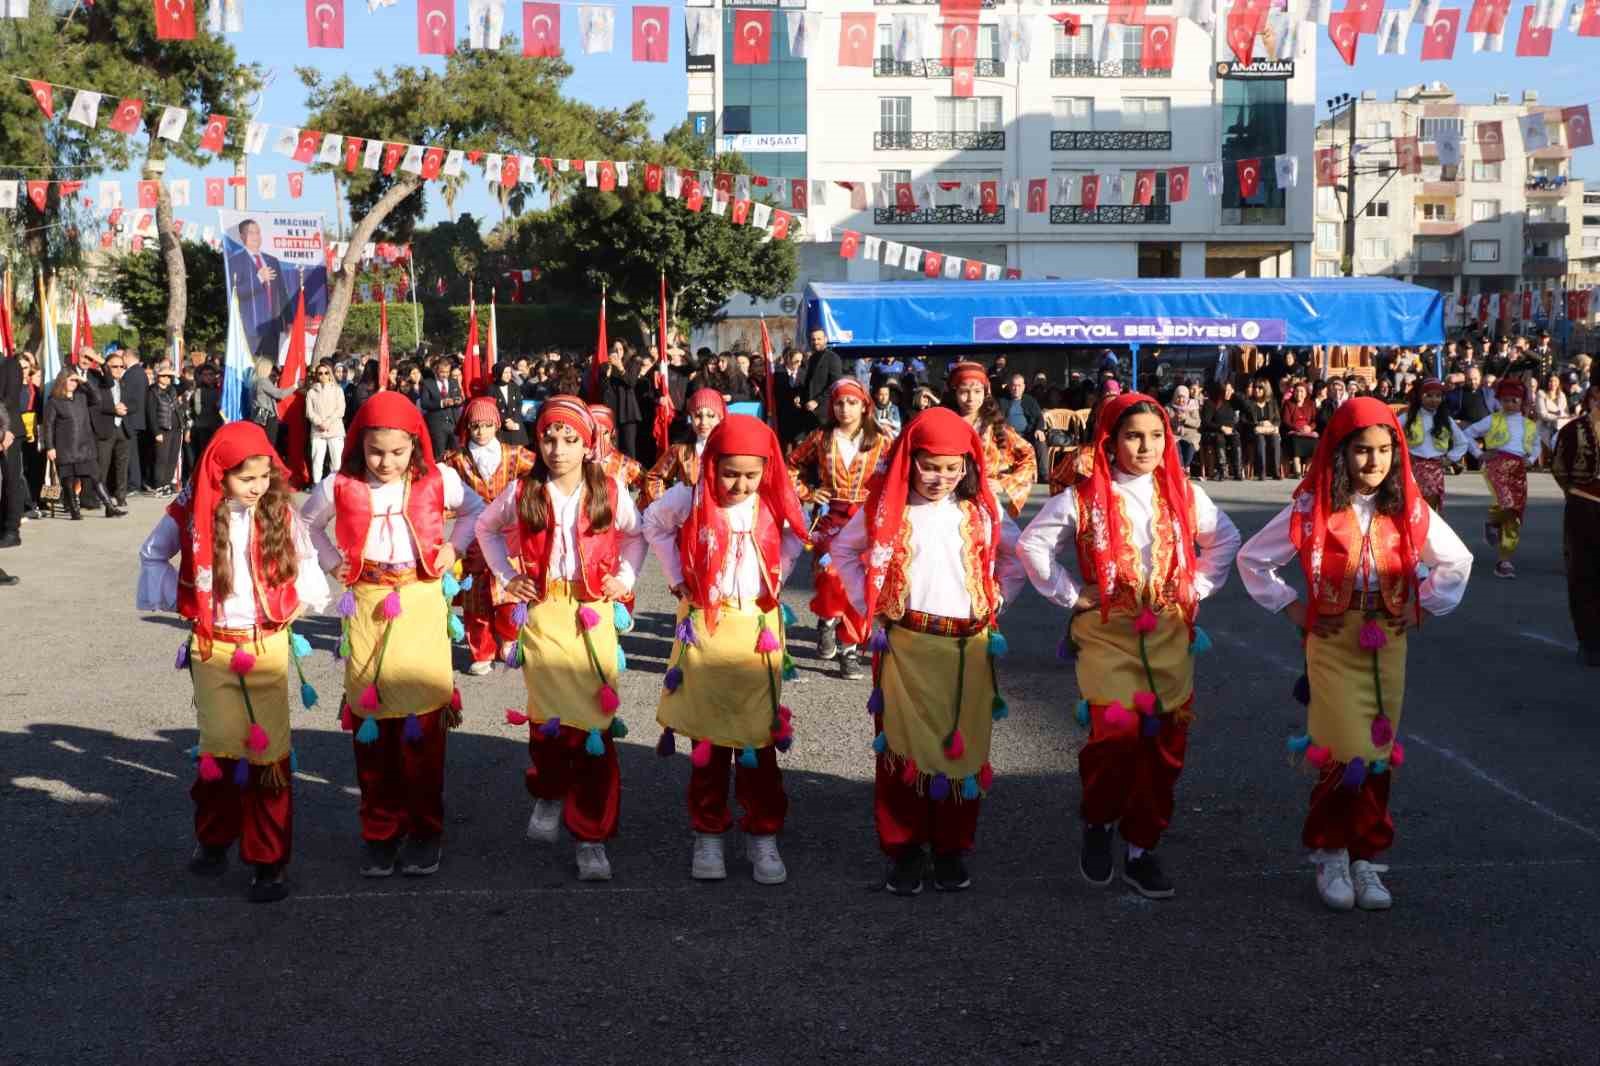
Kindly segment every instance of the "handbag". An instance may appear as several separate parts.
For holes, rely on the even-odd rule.
[[[61,487],[54,460],[48,460],[45,475],[45,479],[40,489],[39,496],[40,501],[53,503],[59,501],[61,497]]]

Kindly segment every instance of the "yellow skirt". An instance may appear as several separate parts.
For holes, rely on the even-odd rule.
[[[695,614],[695,644],[676,643],[668,667],[682,670],[682,681],[676,691],[662,690],[657,711],[658,724],[694,741],[705,739],[718,746],[763,748],[771,745],[775,703],[781,702],[782,683],[783,631],[779,611],[761,612],[753,603],[742,609],[732,604],[723,604],[714,634],[708,631],[699,612]],[[763,654],[755,651],[763,623],[779,641],[779,650]],[[689,614],[688,604],[680,602],[676,616],[680,624]]]
[[[977,774],[989,760],[995,690],[985,631],[965,639],[928,633],[895,625],[888,627],[890,651],[880,657],[878,685],[883,695],[882,728],[888,751],[900,761],[914,760],[920,777],[929,778],[941,773],[954,780]],[[958,725],[965,750],[955,759],[945,752],[944,741]]]
[[[448,634],[448,608],[438,581],[414,581],[394,587],[363,582],[352,587],[357,611],[348,621],[349,656],[345,668],[345,697],[355,716],[385,719],[432,712],[450,705],[454,688],[450,638]],[[381,606],[386,597],[397,590],[402,612],[390,622],[384,618]],[[376,683],[380,700],[376,710],[361,707],[360,698],[367,686]]]
[[[1118,702],[1132,712],[1135,693],[1152,690],[1140,654],[1140,638],[1135,629],[1135,615],[1114,608],[1104,622],[1098,608],[1073,615],[1070,637],[1078,645],[1076,673],[1081,696],[1094,706]],[[1145,654],[1164,713],[1183,707],[1192,697],[1194,672],[1188,625],[1177,609],[1168,609],[1157,616],[1157,628],[1145,637]]]
[[[211,656],[203,661],[191,646],[190,666],[199,731],[199,754],[222,758],[245,759],[257,765],[273,764],[284,758],[290,751],[290,714],[288,694],[289,656],[289,631],[287,627],[255,640],[237,644],[218,638],[213,640]],[[268,734],[268,747],[261,752],[249,751],[245,743],[251,723],[239,677],[230,667],[237,648],[256,657],[253,666],[243,677],[254,719]]]
[[[528,620],[519,634],[523,658],[523,672],[527,693],[526,715],[537,724],[558,717],[563,725],[586,730],[608,728],[614,715],[601,711],[599,693],[603,685],[615,686],[618,641],[611,604],[603,601],[586,605],[600,617],[598,622],[588,633],[602,676],[597,678],[577,615],[583,604],[572,598],[566,582],[552,582],[545,599],[530,608]]]
[[[1375,653],[1359,648],[1359,636],[1363,621],[1359,612],[1348,612],[1341,631],[1328,639],[1312,634],[1306,642],[1305,651],[1311,699],[1308,712],[1308,730],[1311,744],[1328,748],[1336,762],[1345,763],[1358,756],[1368,763],[1389,757],[1393,742],[1378,747],[1372,743],[1371,726],[1378,713],[1379,701],[1374,675],[1374,653],[1381,682],[1383,708],[1397,735],[1401,719],[1405,686],[1407,635],[1397,635],[1384,626],[1387,644]]]

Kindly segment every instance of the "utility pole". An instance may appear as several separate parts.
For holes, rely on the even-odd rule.
[[[1357,249],[1356,244],[1357,215],[1356,202],[1356,173],[1357,99],[1353,96],[1348,98],[1347,111],[1349,122],[1349,145],[1347,157],[1347,185],[1345,235],[1347,258],[1346,276],[1355,276],[1354,263]]]

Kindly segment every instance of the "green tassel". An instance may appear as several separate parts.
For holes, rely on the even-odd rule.
[[[341,639],[339,647],[339,651],[341,658],[348,659],[351,653],[351,645],[347,636]]]
[[[1079,725],[1085,728],[1089,726],[1090,720],[1090,705],[1086,699],[1081,699],[1077,702],[1076,709],[1076,718]]]
[[[780,616],[785,627],[789,627],[795,625],[798,619],[794,611],[790,608],[788,604],[784,603],[780,605]]]
[[[628,735],[628,728],[620,717],[614,717],[610,724],[610,733],[614,739],[622,739]]]
[[[616,672],[619,674],[626,672],[628,668],[627,660],[623,649],[619,644],[616,650]]]
[[[451,641],[461,641],[465,636],[465,629],[461,617],[451,612],[448,617],[448,633]]]
[[[997,693],[993,698],[992,705],[992,720],[999,721],[1008,717],[1009,713],[1008,703],[1002,696]]]

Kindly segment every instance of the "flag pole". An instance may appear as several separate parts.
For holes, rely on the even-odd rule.
[[[416,347],[414,352],[420,352],[421,348],[420,319],[416,290],[416,282],[414,270],[414,257],[409,244],[407,250],[407,256],[408,272],[413,309],[414,338]]]

